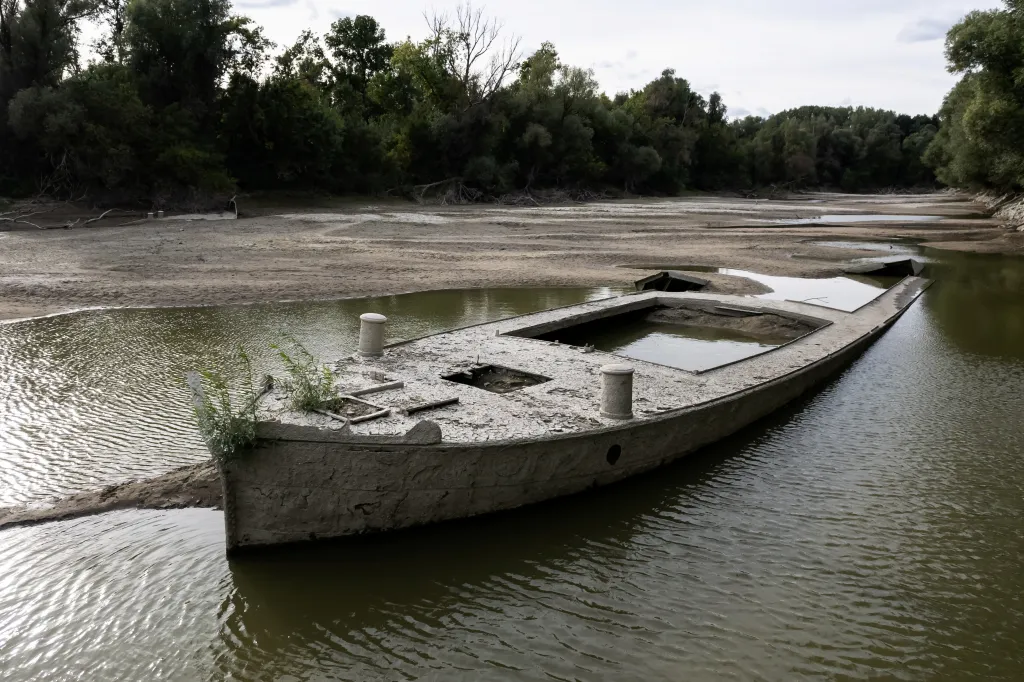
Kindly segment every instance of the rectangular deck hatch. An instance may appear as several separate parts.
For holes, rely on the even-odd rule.
[[[503,394],[551,381],[549,377],[539,375],[497,365],[481,365],[440,377],[444,380],[475,387],[495,393]]]

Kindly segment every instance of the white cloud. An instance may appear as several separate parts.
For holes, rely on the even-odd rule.
[[[630,0],[477,0],[489,15],[504,20],[507,30],[522,36],[525,50],[534,50],[545,40],[553,42],[566,63],[593,68],[602,88],[610,94],[639,88],[669,67],[694,84],[715,84],[731,111],[774,112],[807,104],[838,105],[844,102],[914,113],[934,113],[956,79],[945,71],[942,40],[943,29],[971,10],[1003,6],[998,0],[727,0]],[[308,0],[319,8],[318,19],[310,22],[308,12],[294,12],[293,0],[249,0],[238,8],[266,27],[269,37],[282,45],[290,44],[303,28],[324,32],[336,16],[371,14],[383,25],[390,40],[425,37],[424,11],[452,11],[457,0],[333,0]]]
[[[241,0],[235,4],[243,10],[256,9],[264,9],[290,6],[296,4],[297,0]]]
[[[955,20],[920,19],[904,26],[897,35],[897,40],[904,43],[926,42],[930,41],[943,39]]]

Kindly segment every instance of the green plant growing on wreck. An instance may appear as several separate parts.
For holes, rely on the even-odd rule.
[[[271,348],[276,351],[289,377],[284,386],[289,393],[291,408],[297,411],[310,411],[335,408],[341,397],[336,387],[336,373],[322,364],[300,343],[293,336],[287,335],[283,337],[289,348],[289,353],[279,344],[272,344]]]
[[[256,439],[257,403],[259,399],[272,385],[273,379],[268,374],[263,378],[260,390],[254,385],[251,360],[240,345],[233,358],[241,371],[243,384],[233,400],[232,389],[224,375],[207,370],[188,373],[186,380],[192,392],[193,405],[200,432],[214,457],[221,460],[230,459],[252,446]]]

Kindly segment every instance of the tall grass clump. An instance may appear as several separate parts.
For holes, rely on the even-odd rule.
[[[335,385],[337,377],[335,372],[323,365],[300,343],[293,337],[285,335],[284,340],[287,350],[280,344],[272,344],[271,348],[276,351],[288,376],[285,387],[289,394],[292,409],[299,411],[310,411],[334,408],[340,400],[340,395]]]
[[[253,445],[256,439],[257,403],[259,398],[273,384],[270,375],[264,377],[259,391],[253,381],[252,365],[248,355],[240,345],[233,357],[242,377],[242,385],[239,390],[233,391],[224,375],[210,371],[189,372],[186,381],[192,392],[194,412],[201,433],[214,457],[223,460],[232,458]]]

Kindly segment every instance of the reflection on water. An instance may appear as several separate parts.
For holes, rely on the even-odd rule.
[[[506,514],[356,542],[294,549],[228,563],[223,557],[222,515],[213,511],[122,512],[65,523],[0,531],[0,666],[5,682],[47,679],[132,680],[604,679],[781,680],[795,679],[1018,680],[1023,666],[1024,457],[1024,260],[943,254],[938,283],[852,367],[821,391],[739,435],[654,474],[580,496]],[[138,422],[114,404],[103,421]],[[128,386],[152,381],[121,364]],[[46,386],[41,369],[14,382]],[[140,444],[138,456],[156,461],[163,455]],[[50,452],[41,439],[36,456]],[[62,364],[44,365],[58,375]]]
[[[367,299],[225,307],[113,310],[60,316],[0,326],[0,411],[0,506],[34,501],[136,477],[156,475],[171,468],[204,460],[209,457],[194,425],[184,374],[198,368],[222,369],[239,343],[249,350],[257,370],[279,371],[270,347],[286,329],[319,357],[329,358],[352,352],[358,336],[359,314],[371,311],[388,315],[391,338],[412,338],[437,331],[615,295],[614,289],[547,288],[440,291]]]
[[[636,319],[629,321],[610,325],[597,332],[590,332],[582,342],[590,344],[598,350],[610,352],[626,357],[693,371],[701,371],[750,357],[784,344],[788,339],[746,334],[735,330],[690,326],[679,326]]]
[[[962,351],[979,357],[1020,358],[1024,350],[1024,257],[999,256],[929,250],[929,254],[938,262],[930,266],[934,280],[931,308],[937,322],[946,336],[953,340]]]

